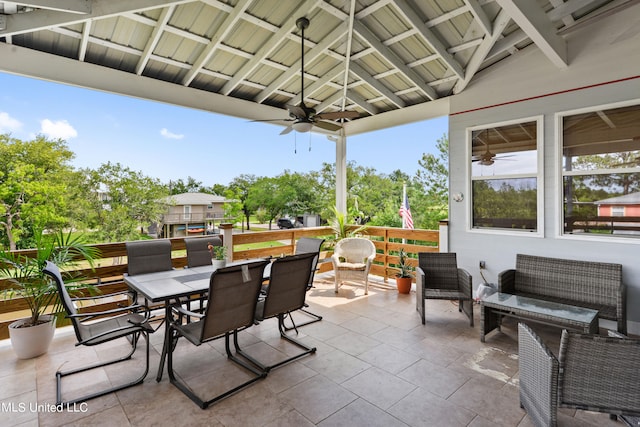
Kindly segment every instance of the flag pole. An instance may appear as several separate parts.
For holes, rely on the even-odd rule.
[[[403,182],[403,186],[402,203],[401,201],[403,208],[407,209],[406,208],[405,204],[406,196],[406,182]],[[406,214],[405,214],[403,215],[402,216],[402,229],[406,229]],[[403,244],[406,244],[406,238],[403,238],[402,241]]]

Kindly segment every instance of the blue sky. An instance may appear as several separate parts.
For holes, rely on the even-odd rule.
[[[50,137],[65,139],[76,156],[72,163],[76,167],[96,168],[107,162],[118,163],[164,182],[192,177],[208,186],[218,183],[225,185],[240,174],[253,174],[257,176],[275,176],[286,170],[304,172],[320,170],[322,164],[335,162],[335,144],[322,135],[314,133],[279,135],[283,127],[270,124],[251,122],[242,119],[101,92],[0,73],[0,133],[9,133],[15,138],[27,140],[40,133]],[[400,169],[411,176],[415,173],[423,153],[435,153],[436,140],[447,132],[448,118],[441,118],[354,136],[347,139],[347,159],[385,174]]]

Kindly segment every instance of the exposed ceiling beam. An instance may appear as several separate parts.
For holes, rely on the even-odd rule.
[[[12,35],[41,30],[61,26],[67,26],[80,23],[89,19],[101,19],[128,12],[136,12],[192,2],[194,0],[131,0],[123,1],[101,0],[93,0],[91,11],[90,13],[80,15],[48,10],[37,10],[27,13],[22,13],[6,16],[6,30],[0,30],[0,36]]]
[[[327,72],[320,78],[308,87],[305,87],[305,93],[307,97],[311,97],[315,92],[323,88],[327,85],[334,79],[340,76],[344,71],[344,65],[337,65]],[[290,104],[295,105],[299,104],[301,101],[301,96],[299,93],[290,100]]]
[[[35,8],[78,14],[87,14],[91,12],[91,8],[92,0],[20,0],[17,2],[21,5]]]
[[[453,89],[453,93],[456,94],[464,90],[480,67],[496,42],[499,38],[507,25],[511,19],[506,10],[502,9],[498,14],[492,26],[493,28],[493,33],[486,36],[480,45],[475,51],[466,67],[466,76],[462,79],[458,80]]]
[[[403,100],[386,87],[379,81],[374,78],[368,73],[360,66],[356,63],[352,63],[350,71],[360,79],[362,80],[372,87],[381,94],[387,98],[394,104],[399,108],[403,108],[406,104]]]
[[[347,90],[347,97],[361,108],[366,111],[373,116],[379,113],[379,109],[374,106],[361,96],[352,90]]]
[[[90,20],[84,23],[82,31],[82,36],[79,48],[78,57],[79,61],[84,62],[89,41],[92,23],[92,21]]]
[[[483,30],[486,35],[490,35],[493,34],[492,28],[492,24],[490,20],[486,14],[477,0],[464,0],[465,4],[468,6],[470,11],[474,17],[476,21]]]
[[[152,32],[148,39],[142,54],[136,66],[136,74],[141,76],[163,33],[175,9],[176,5],[172,5],[165,8],[164,7],[159,17],[156,24],[153,28]]]
[[[189,86],[198,73],[209,61],[216,50],[241,18],[245,11],[251,4],[254,0],[240,0],[228,15],[222,24],[216,30],[210,42],[194,62],[193,65],[183,78],[181,83],[185,86]]]
[[[436,91],[427,84],[424,79],[402,61],[390,48],[386,46],[363,24],[359,21],[354,21],[354,31],[361,37],[387,61],[391,64],[391,66],[396,68],[402,73],[417,87],[428,97],[433,100],[438,98]]]
[[[258,65],[270,55],[273,51],[295,27],[295,23],[298,18],[316,7],[323,0],[317,0],[311,4],[301,3],[289,16],[279,29],[271,36],[267,42],[262,45],[249,61],[246,62],[223,87],[220,92],[222,95],[229,95]]]
[[[553,64],[562,69],[567,68],[568,64],[566,43],[562,37],[556,34],[556,29],[551,21],[537,3],[530,0],[495,0],[531,39],[536,45]]]
[[[109,68],[17,46],[0,43],[0,71],[44,80],[147,100],[155,101],[250,120],[264,120],[271,119],[282,113],[281,109],[256,103],[179,85],[172,83]]]
[[[347,23],[341,23],[330,33],[326,36],[314,47],[304,54],[308,64],[310,63],[319,56],[345,34],[348,30]],[[261,103],[283,84],[301,70],[301,58],[285,72],[281,74],[263,91],[255,97],[254,101]]]
[[[441,58],[441,60],[458,76],[463,79],[464,75],[464,71],[462,67],[452,55],[448,52],[446,47],[432,31],[426,27],[423,21],[409,4],[406,0],[396,0],[394,4],[410,23],[420,34],[432,48]]]

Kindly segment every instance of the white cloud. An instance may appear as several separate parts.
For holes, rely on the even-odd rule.
[[[9,116],[9,114],[5,112],[0,112],[0,133],[8,133],[12,132],[17,131],[21,128],[23,124],[19,121]]]
[[[166,128],[162,128],[160,132],[160,134],[164,137],[168,139],[177,139],[179,140],[184,138],[184,135],[182,134],[175,134],[171,132],[167,129]]]
[[[48,119],[41,120],[41,133],[50,138],[55,139],[61,139],[66,140],[72,138],[77,137],[78,133],[66,120],[60,120],[54,122]]]

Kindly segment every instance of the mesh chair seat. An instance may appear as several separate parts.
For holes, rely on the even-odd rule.
[[[149,370],[149,334],[155,330],[148,324],[150,315],[148,310],[143,306],[137,304],[101,312],[78,313],[74,302],[85,298],[72,298],[69,294],[62,278],[60,271],[56,265],[48,261],[42,271],[55,282],[64,309],[73,326],[79,345],[94,346],[122,338],[128,338],[132,350],[124,356],[76,369],[56,372],[56,405],[69,405],[82,402],[133,386],[137,385],[143,382]],[[120,362],[130,360],[136,351],[140,335],[144,338],[146,351],[144,369],[139,377],[130,382],[105,389],[64,402],[62,398],[62,378],[74,374],[91,370]],[[127,292],[90,297],[94,300],[109,299]]]
[[[200,319],[183,325],[180,317],[170,323],[167,337],[168,359],[168,371],[170,382],[203,409],[266,376],[266,372],[258,365],[252,363],[251,359],[243,359],[237,356],[243,356],[238,343],[238,332],[253,325],[256,306],[262,283],[264,270],[267,260],[221,268],[212,273],[207,298],[208,299],[204,314],[190,312],[179,305],[176,310],[187,316]],[[174,351],[179,337],[184,337],[194,345],[199,346],[203,343],[223,337],[225,338],[225,347],[228,359],[244,368],[252,374],[247,380],[245,375],[242,382],[213,397],[206,399],[196,394],[182,378],[174,373]],[[208,361],[202,360],[202,369],[206,372]],[[230,338],[233,337],[235,354],[231,351]]]
[[[274,317],[278,317],[278,325],[281,338],[303,349],[303,351],[269,366],[265,365],[245,353],[240,354],[262,368],[266,373],[274,368],[285,364],[311,353],[315,353],[316,348],[308,346],[287,334],[284,325],[284,318],[292,312],[303,308],[307,289],[307,285],[312,269],[315,253],[304,253],[276,259],[272,264],[268,287],[266,287],[264,297],[256,304],[255,319],[260,321]]]

